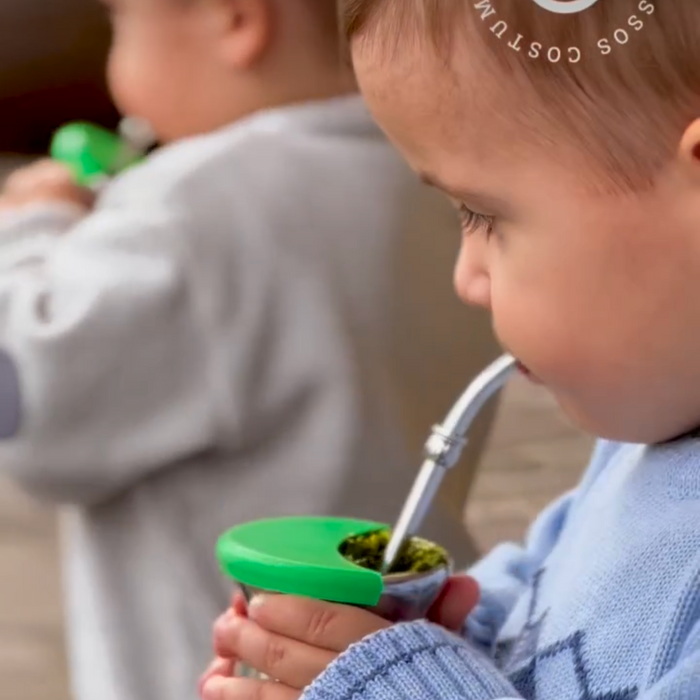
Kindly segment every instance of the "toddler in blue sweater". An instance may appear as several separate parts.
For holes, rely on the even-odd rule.
[[[362,610],[273,595],[253,601],[247,619],[234,609],[218,622],[215,633],[218,660],[203,680],[205,700],[682,700],[700,700],[700,304],[693,291],[700,278],[700,2],[686,0],[343,0],[341,10],[359,82],[377,121],[421,177],[447,193],[462,213],[464,240],[456,272],[456,287],[464,301],[489,307],[502,345],[520,359],[524,373],[549,388],[572,421],[602,439],[580,486],[544,511],[521,546],[501,545],[468,573],[479,586],[478,600],[468,579],[455,579],[429,621],[390,625]],[[227,671],[236,657],[278,679],[277,683],[231,678]]]

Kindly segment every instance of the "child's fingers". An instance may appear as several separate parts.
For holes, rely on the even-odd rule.
[[[200,679],[198,686],[198,693],[202,695],[204,687],[211,678],[216,677],[230,678],[234,676],[235,666],[235,661],[231,659],[226,659],[218,657],[212,662]]]
[[[76,184],[72,174],[68,168],[60,163],[50,160],[44,160],[14,172],[7,178],[3,188],[4,197],[15,206],[19,206],[39,201],[67,201],[87,209],[91,208],[94,204],[95,196],[93,192]]]
[[[216,653],[224,657],[234,657],[249,666],[289,687],[301,689],[310,684],[336,658],[337,654],[290,638],[271,633],[253,621],[240,617],[234,617],[218,628],[218,637],[215,642]]]
[[[5,182],[5,191],[10,194],[19,195],[26,193],[39,185],[74,185],[74,180],[69,170],[61,164],[51,160],[42,160],[23,168],[17,169],[8,176]]]
[[[214,650],[218,657],[234,659],[234,655],[228,655],[226,647],[221,645],[220,640],[225,635],[231,621],[237,618],[247,618],[247,614],[241,615],[232,607],[216,620],[213,629],[213,640]]]
[[[359,608],[328,603],[307,598],[279,595],[264,595],[253,599],[249,607],[249,617],[270,632],[316,647],[337,653],[343,652],[352,644],[371,634],[389,626],[389,622],[365,610]]]
[[[231,607],[235,613],[243,617],[246,617],[248,613],[248,605],[245,597],[241,591],[237,590],[234,594],[232,598]]]
[[[217,657],[210,665],[201,677],[199,682],[198,689],[199,694],[201,695],[205,684],[211,677],[235,677],[237,661],[235,658],[229,658]],[[221,624],[221,622],[232,616],[236,616],[247,617],[247,604],[245,598],[238,589],[233,595],[231,601],[231,607],[215,622],[214,637],[216,641],[216,626]]]
[[[469,614],[478,603],[480,594],[478,583],[472,578],[468,576],[455,576],[450,579],[436,602],[428,614],[430,620],[452,631],[460,632]]]
[[[17,206],[10,200],[5,196],[0,195],[0,214],[5,213],[11,213],[17,211]]]
[[[201,695],[203,700],[298,700],[302,693],[281,683],[244,678],[225,679],[220,677],[214,677],[204,687]]]

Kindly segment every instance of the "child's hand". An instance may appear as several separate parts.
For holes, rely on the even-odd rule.
[[[353,643],[390,625],[387,621],[362,609],[289,596],[266,595],[252,601],[248,609],[247,617],[230,611],[216,623],[214,638],[215,650],[219,659],[209,671],[209,679],[203,684],[202,695],[205,700],[247,700],[263,696],[266,700],[296,700],[307,686],[342,652]],[[267,682],[244,678],[226,678],[224,674],[218,675],[217,671],[222,668],[226,671],[224,659],[239,661],[276,680]]]
[[[230,611],[219,620],[215,627],[215,647],[218,658],[203,677],[200,689],[204,700],[250,700],[257,697],[266,700],[297,700],[304,689],[333,661],[353,643],[390,625],[387,621],[362,609],[287,596],[269,595],[253,601],[246,615],[239,600]],[[467,616],[478,600],[478,586],[471,578],[459,576],[452,579],[429,615],[431,620],[454,631],[460,630]],[[273,683],[244,678],[231,678],[237,659],[277,680]]]
[[[206,685],[211,678],[216,677],[230,678],[234,676],[236,668],[237,662],[235,658],[228,658],[216,657],[201,677],[198,686],[199,695],[202,696]],[[238,616],[243,617],[247,617],[247,604],[242,593],[238,591],[233,595],[230,608],[220,617],[215,626],[215,647],[216,641],[217,631],[223,624],[226,619]]]
[[[76,185],[72,175],[67,167],[55,161],[48,159],[38,162],[16,171],[9,176],[0,195],[0,211],[5,211],[20,208],[31,204],[43,202],[67,202],[86,210],[90,209],[94,203],[94,193],[87,189]]]

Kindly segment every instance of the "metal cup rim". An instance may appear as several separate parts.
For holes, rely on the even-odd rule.
[[[426,578],[437,573],[445,571],[451,573],[454,568],[454,563],[452,559],[448,557],[448,561],[427,571],[419,572],[407,572],[391,573],[383,576],[382,579],[386,584],[407,582],[417,580],[422,578]]]

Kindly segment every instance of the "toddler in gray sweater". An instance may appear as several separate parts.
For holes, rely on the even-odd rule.
[[[77,700],[187,700],[195,697],[197,676],[209,654],[211,622],[227,603],[230,591],[213,560],[216,537],[234,523],[264,516],[310,513],[393,519],[412,480],[422,438],[472,374],[495,354],[487,321],[474,314],[468,332],[444,275],[458,246],[459,230],[451,209],[412,176],[372,122],[338,55],[333,0],[113,0],[114,43],[109,70],[111,89],[122,112],[149,120],[164,146],[144,163],[111,182],[95,201],[55,163],[41,163],[12,177],[0,198],[0,469],[37,497],[62,506],[68,626],[74,692]],[[460,519],[467,479],[455,484],[428,532],[461,553],[467,543]]]

